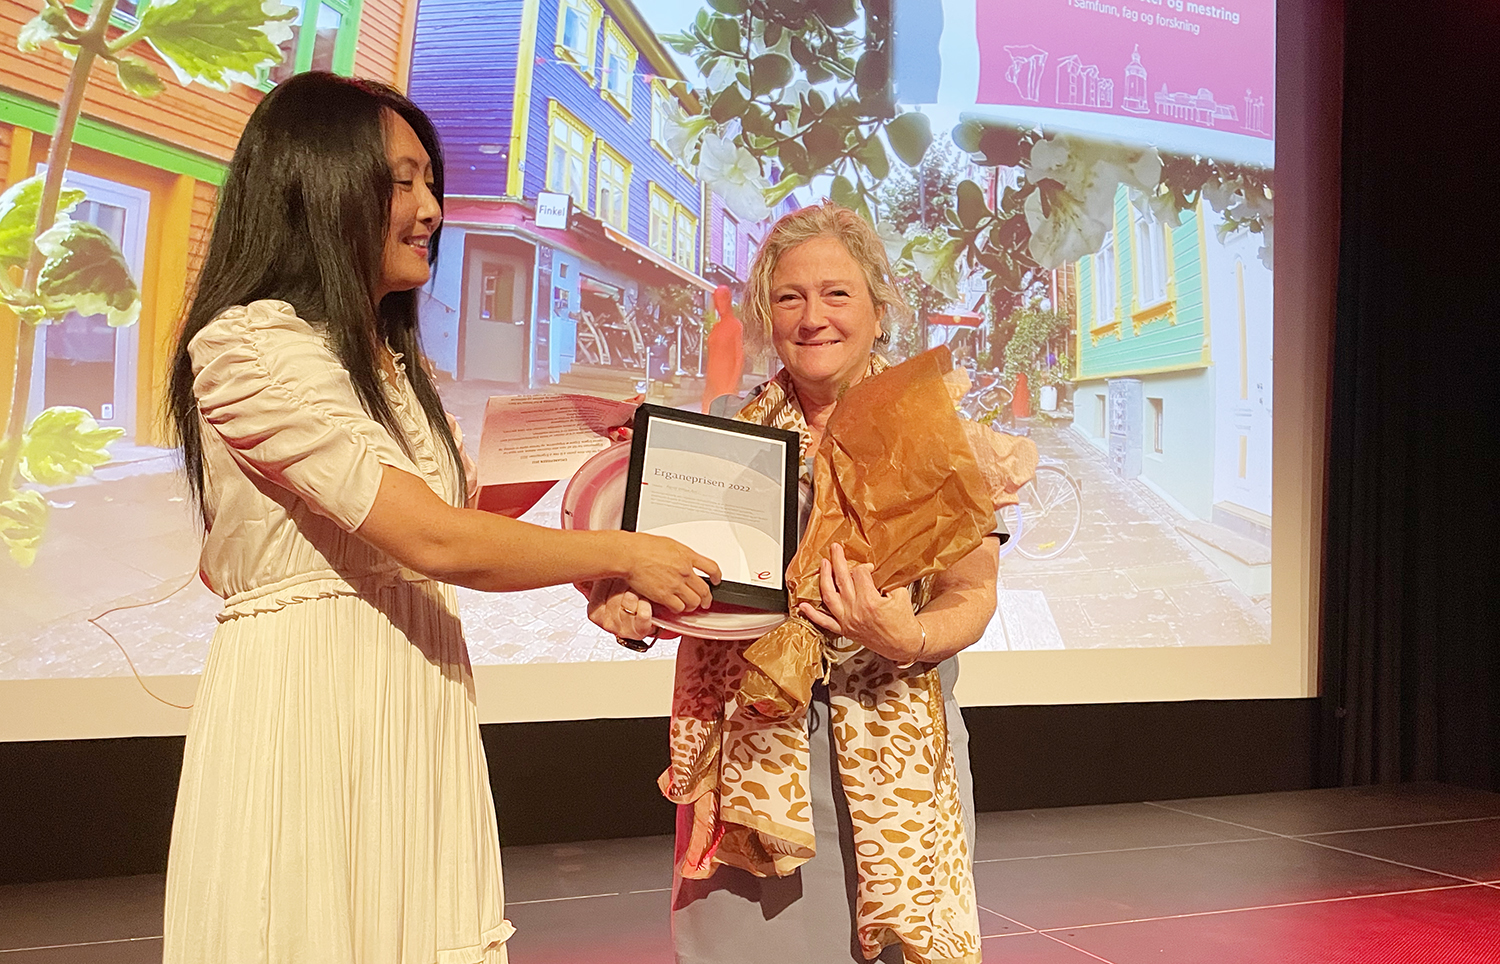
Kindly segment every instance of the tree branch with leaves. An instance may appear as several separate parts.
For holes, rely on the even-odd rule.
[[[297,16],[297,10],[267,0],[155,0],[143,9],[133,27],[111,27],[116,0],[97,0],[82,24],[61,0],[49,0],[18,34],[17,47],[25,54],[51,47],[72,63],[49,144],[46,173],[11,185],[0,197],[0,296],[19,320],[11,404],[0,447],[0,538],[16,564],[31,565],[47,525],[50,505],[40,491],[21,487],[19,479],[44,487],[69,484],[110,459],[106,447],[125,433],[122,429],[101,427],[85,409],[51,407],[26,424],[39,326],[60,323],[70,314],[103,314],[113,327],[134,324],[140,313],[139,291],[113,239],[100,228],[68,216],[86,195],[63,184],[91,71],[99,59],[111,64],[123,88],[140,97],[153,97],[166,87],[149,60],[132,52],[149,45],[183,84],[194,82],[225,91],[234,83],[258,83],[261,71],[281,61],[280,41],[291,36],[285,22]]]

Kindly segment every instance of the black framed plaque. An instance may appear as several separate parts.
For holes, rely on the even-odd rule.
[[[795,552],[798,538],[797,489],[800,439],[795,432],[643,403],[635,416],[622,522],[623,529],[671,537],[715,561],[721,569],[721,582],[713,588],[714,601],[766,611],[787,611],[785,572]]]

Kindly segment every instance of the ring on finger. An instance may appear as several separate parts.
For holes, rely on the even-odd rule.
[[[632,616],[637,615],[638,611],[637,609],[625,609],[622,605],[622,611],[627,614]]]

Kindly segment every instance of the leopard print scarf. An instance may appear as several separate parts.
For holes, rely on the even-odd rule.
[[[901,667],[840,637],[824,647],[837,771],[849,807],[858,875],[855,926],[863,955],[872,960],[888,945],[900,944],[907,964],[979,964],[981,951],[969,845],[965,832],[937,667]],[[785,876],[814,855],[807,716],[771,722],[737,704],[738,687],[748,668],[741,645],[684,638],[678,651],[670,736],[672,762],[659,781],[664,794],[677,804],[692,804],[708,793],[717,796],[717,806],[696,812],[717,814],[712,831],[715,844],[701,866],[682,866],[683,877],[705,878],[723,863],[759,876]],[[785,370],[740,412],[739,419],[800,432],[804,483],[812,438]],[[928,587],[920,584],[914,597],[918,608],[927,601]],[[881,372],[889,363],[873,355],[869,374]]]

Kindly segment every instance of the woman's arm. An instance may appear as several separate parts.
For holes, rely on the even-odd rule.
[[[852,640],[897,663],[936,663],[956,654],[979,639],[995,611],[999,540],[995,537],[986,537],[977,548],[946,570],[934,576],[932,597],[920,613],[913,614],[909,590],[903,587],[882,595],[874,586],[871,564],[849,565],[840,546],[836,544],[822,566],[820,582],[824,611],[803,603],[800,614],[821,628]]]
[[[386,464],[372,508],[355,534],[410,568],[439,580],[485,591],[514,591],[558,584],[618,578],[638,595],[676,612],[707,606],[711,601],[709,586],[695,569],[718,581],[720,574],[717,564],[671,539],[620,531],[574,531],[551,529],[484,512],[457,508],[443,501],[422,479]]]

